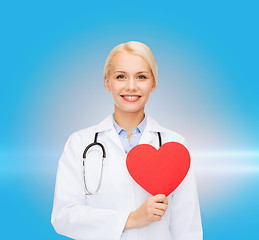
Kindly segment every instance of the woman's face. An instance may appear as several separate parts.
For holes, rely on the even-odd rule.
[[[129,53],[125,51],[117,54],[112,58],[109,74],[110,75],[105,77],[105,87],[107,91],[112,93],[113,98],[115,106],[115,112],[117,109],[123,112],[133,113],[135,112],[144,111],[145,104],[146,104],[149,98],[150,93],[155,89],[155,83],[153,75],[149,66],[147,62],[141,56]]]

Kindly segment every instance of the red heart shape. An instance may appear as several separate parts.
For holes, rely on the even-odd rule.
[[[129,172],[132,177],[140,186],[153,195],[160,194],[164,194],[167,196],[172,192],[178,187],[185,177],[189,169],[190,165],[190,155],[188,151],[185,146],[179,143],[175,142],[167,142],[161,146],[158,151],[155,147],[148,144],[142,144],[138,145],[131,149],[127,156],[126,162],[127,168]]]

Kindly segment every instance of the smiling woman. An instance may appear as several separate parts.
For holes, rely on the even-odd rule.
[[[145,44],[131,41],[118,45],[113,49],[107,59],[104,70],[105,89],[112,94],[114,105],[114,113],[99,124],[79,131],[71,135],[66,144],[59,163],[56,181],[55,196],[52,217],[52,224],[58,233],[77,239],[102,239],[155,240],[159,238],[164,240],[181,239],[202,240],[202,232],[200,211],[195,178],[192,163],[185,178],[176,190],[167,196],[163,193],[153,196],[134,181],[127,170],[126,163],[126,156],[132,148],[139,144],[149,144],[157,148],[163,143],[170,142],[177,142],[185,145],[185,139],[177,133],[162,127],[145,112],[145,106],[151,94],[155,89],[157,84],[157,68],[155,59],[151,51]]]
[[[143,57],[124,51],[116,54],[113,58],[110,64],[109,74],[105,76],[105,86],[108,92],[111,92],[113,97],[114,103],[114,118],[117,123],[124,128],[131,134],[131,131],[137,123],[142,121],[144,117],[144,111],[145,105],[149,98],[150,94],[155,88],[155,81],[151,70],[147,62]]]

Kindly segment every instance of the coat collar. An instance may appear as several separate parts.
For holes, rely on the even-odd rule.
[[[113,125],[113,121],[112,114],[109,115],[109,116],[105,118],[102,122],[95,126],[94,132],[106,132],[106,136],[110,138],[110,140],[114,142],[120,149],[124,154],[126,152],[125,151],[118,134],[115,129]],[[166,131],[166,129],[162,128],[158,123],[147,114],[146,113],[147,119],[147,124],[142,134],[139,144],[151,144],[153,138],[157,136],[154,132],[158,132],[162,133]]]

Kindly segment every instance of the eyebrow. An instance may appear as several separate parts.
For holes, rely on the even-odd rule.
[[[137,74],[144,73],[149,73],[146,71],[139,71],[141,72],[137,72]],[[115,71],[115,73],[119,72],[120,73],[127,73],[124,71]]]

